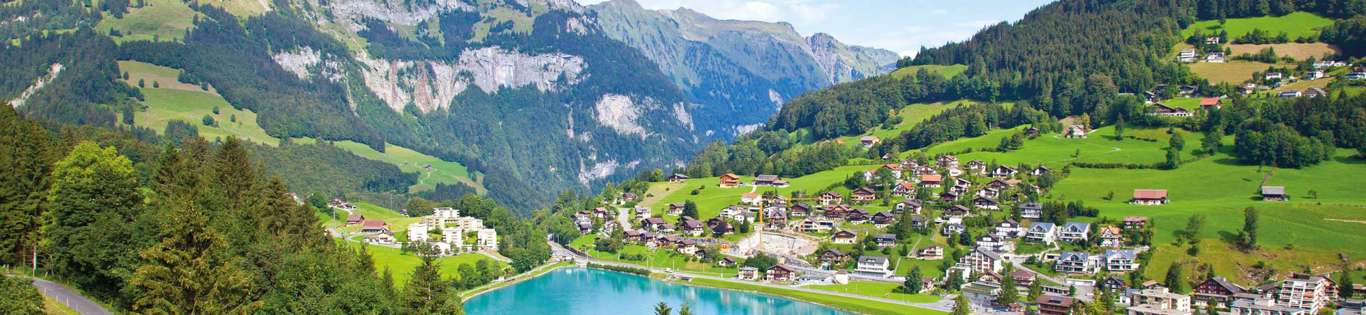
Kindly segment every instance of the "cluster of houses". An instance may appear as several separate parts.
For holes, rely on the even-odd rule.
[[[1294,274],[1290,278],[1252,288],[1245,288],[1222,277],[1212,277],[1194,287],[1192,294],[1179,294],[1159,285],[1154,281],[1148,281],[1136,286],[1129,286],[1117,277],[1110,277],[1099,283],[1099,289],[1113,291],[1114,305],[1126,308],[1128,315],[1185,315],[1196,314],[1202,309],[1216,308],[1220,314],[1241,315],[1306,315],[1321,314],[1334,304],[1339,306],[1337,314],[1361,314],[1366,308],[1366,304],[1359,300],[1340,299],[1337,293],[1340,288],[1325,275]],[[1078,300],[1063,293],[1047,292],[1032,302],[1038,305],[1039,314],[1067,315]],[[1023,290],[1034,279],[1027,274],[1017,272],[1014,276],[1019,284],[1016,290]],[[1341,289],[1366,291],[1363,287]],[[1098,292],[1091,297],[1099,298]]]
[[[473,251],[497,251],[498,245],[497,230],[485,227],[481,219],[467,216],[461,216],[459,209],[447,208],[434,208],[434,213],[421,218],[419,222],[409,224],[407,233],[408,241],[414,244],[425,244],[433,250],[432,254],[441,256],[458,254]],[[432,233],[439,231],[439,236],[433,237]],[[475,236],[467,239],[467,234]]]
[[[1177,58],[1180,63],[1194,63],[1198,62],[1215,63],[1226,63],[1227,56],[1222,52],[1210,52],[1206,53],[1202,56],[1196,49],[1192,48],[1184,49],[1179,52]],[[1212,37],[1217,41],[1218,37]]]

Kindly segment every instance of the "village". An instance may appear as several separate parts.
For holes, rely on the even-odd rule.
[[[1041,314],[1068,314],[1074,302],[1109,298],[1128,309],[1128,314],[1190,314],[1212,307],[1225,310],[1224,314],[1318,314],[1329,305],[1361,309],[1362,300],[1338,300],[1337,285],[1326,275],[1298,274],[1273,284],[1246,288],[1214,275],[1193,288],[1193,294],[1176,294],[1157,281],[1145,279],[1138,273],[1149,258],[1153,224],[1147,217],[1097,218],[1094,208],[1035,201],[1045,188],[1037,184],[1058,172],[1045,166],[1011,166],[976,160],[961,162],[951,154],[872,166],[858,175],[866,185],[841,193],[833,191],[785,196],[763,190],[789,185],[784,179],[773,175],[756,175],[747,183],[742,176],[727,174],[717,177],[716,189],[750,189],[711,218],[698,218],[692,202],[665,204],[658,211],[642,206],[613,208],[601,207],[573,216],[579,231],[600,240],[618,237],[627,244],[641,245],[652,251],[673,251],[693,261],[735,271],[727,276],[737,280],[796,287],[847,284],[853,282],[918,283],[916,294],[965,294],[981,312],[1022,313],[1030,303]],[[1127,203],[1145,207],[1167,207],[1170,202],[1167,189],[1145,188],[1132,190]],[[914,261],[941,261],[942,276],[908,279],[900,264],[922,265]],[[1280,202],[1289,199],[1285,186],[1263,186],[1259,191],[1262,202]],[[1067,138],[1086,138],[1088,130],[1081,126],[1068,126],[1062,134]],[[625,206],[643,196],[625,192],[613,202]],[[997,303],[1006,289],[1023,296],[1010,304]],[[946,245],[918,241],[908,244],[906,238],[946,240]],[[667,180],[678,184],[688,180],[687,175],[673,174]],[[767,264],[751,263],[757,255],[775,260]],[[864,136],[863,146],[878,140]],[[1366,290],[1359,285],[1342,290]]]
[[[461,216],[460,210],[447,207],[433,208],[433,214],[418,218],[418,222],[408,224],[403,236],[405,241],[401,241],[394,231],[390,229],[388,222],[378,219],[367,219],[364,215],[357,212],[354,205],[341,199],[334,199],[328,204],[331,208],[349,213],[344,224],[349,227],[359,227],[357,231],[365,244],[397,248],[405,247],[416,250],[421,249],[424,255],[441,256],[452,256],[464,253],[479,252],[495,255],[498,249],[498,234],[496,230],[485,226],[483,220],[467,216]]]

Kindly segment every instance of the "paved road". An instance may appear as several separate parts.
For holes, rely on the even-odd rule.
[[[946,312],[952,311],[953,303],[951,299],[942,299],[938,302],[932,303],[913,303],[897,300],[838,292],[812,289],[801,287],[740,280],[728,277],[719,277],[674,270],[671,274],[681,274],[689,277],[759,286],[817,294],[837,296],[848,298],[874,301],[892,304],[936,310]],[[591,257],[583,256],[566,249],[553,242],[549,242],[553,252],[557,255],[572,257],[577,260],[591,262],[596,264],[647,269],[653,272],[670,273],[664,269],[640,265],[621,263],[596,259]]]
[[[75,291],[60,284],[45,280],[39,279],[33,279],[33,285],[38,288],[39,292],[44,295],[50,297],[67,306],[79,313],[85,315],[112,315],[112,313],[103,308],[104,307],[88,299]]]

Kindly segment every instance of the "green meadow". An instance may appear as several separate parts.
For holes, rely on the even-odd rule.
[[[866,281],[851,281],[847,284],[813,285],[805,287],[820,290],[852,294],[896,300],[905,302],[918,303],[930,303],[938,301],[940,297],[924,294],[913,294],[897,293],[893,291],[901,285],[898,283]]]
[[[399,249],[374,245],[369,245],[353,242],[344,242],[349,246],[358,248],[364,245],[375,263],[376,271],[381,274],[387,268],[393,276],[395,287],[401,289],[411,277],[412,273],[421,263],[421,258],[413,254],[402,253]],[[458,271],[460,265],[469,264],[472,268],[479,260],[485,260],[505,270],[509,267],[480,253],[468,253],[459,255],[438,258],[440,272],[444,279],[459,279],[461,275]]]
[[[364,158],[388,163],[397,166],[404,172],[416,172],[420,174],[418,182],[409,189],[414,192],[432,190],[439,183],[449,184],[458,183],[463,183],[475,188],[478,192],[483,193],[485,189],[477,178],[477,174],[471,174],[467,167],[457,162],[444,161],[439,158],[402,147],[391,144],[386,144],[385,152],[376,151],[367,145],[351,141],[340,141],[333,144]]]
[[[684,284],[727,289],[768,294],[791,297],[806,301],[830,306],[863,314],[894,314],[915,315],[946,314],[943,312],[921,308],[868,300],[859,300],[830,295],[750,284],[699,278],[695,278],[690,282]]]
[[[183,1],[179,0],[145,0],[146,5],[140,8],[130,7],[129,11],[121,18],[116,18],[111,14],[106,13],[94,29],[101,31],[118,30],[123,36],[113,38],[120,42],[140,40],[181,40],[187,30],[193,28],[193,17],[198,14]]]
[[[1170,138],[1166,129],[1143,129],[1127,128],[1124,133],[1126,139],[1122,141],[1114,141],[1114,127],[1108,126],[1096,130],[1083,139],[1068,139],[1057,133],[1048,133],[1025,141],[1021,149],[1008,152],[984,152],[983,148],[995,149],[1001,140],[1021,131],[1025,126],[1011,129],[994,130],[980,137],[960,139],[932,146],[925,151],[930,155],[949,154],[956,153],[960,161],[979,160],[1001,164],[1012,165],[1023,163],[1032,165],[1043,164],[1058,170],[1074,161],[1096,163],[1135,163],[1148,164],[1164,162],[1167,144]],[[1188,159],[1193,157],[1202,138],[1202,134],[1179,130],[1186,144],[1181,158]],[[1152,141],[1137,140],[1129,137],[1156,140]],[[974,151],[969,153],[961,153],[969,150]]]
[[[1274,35],[1284,31],[1291,40],[1301,37],[1317,38],[1319,30],[1333,24],[1333,20],[1306,12],[1294,12],[1285,16],[1275,17],[1270,16],[1262,17],[1226,19],[1225,23],[1221,26],[1218,20],[1208,20],[1196,22],[1182,31],[1181,35],[1184,39],[1194,34],[1195,30],[1200,29],[1205,34],[1218,33],[1221,29],[1227,31],[1230,37],[1234,39],[1241,37],[1255,29],[1260,29],[1270,32]]]
[[[919,65],[900,68],[889,74],[892,76],[898,78],[915,75],[918,71],[927,71],[930,73],[938,74],[947,78],[955,77],[966,71],[967,67],[966,65],[958,64],[952,65]]]

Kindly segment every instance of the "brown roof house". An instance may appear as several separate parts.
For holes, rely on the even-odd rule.
[[[1168,192],[1164,189],[1136,189],[1133,193],[1131,204],[1142,205],[1163,205],[1168,203]]]
[[[719,176],[719,187],[736,187],[740,185],[740,178],[737,174],[729,173]]]

